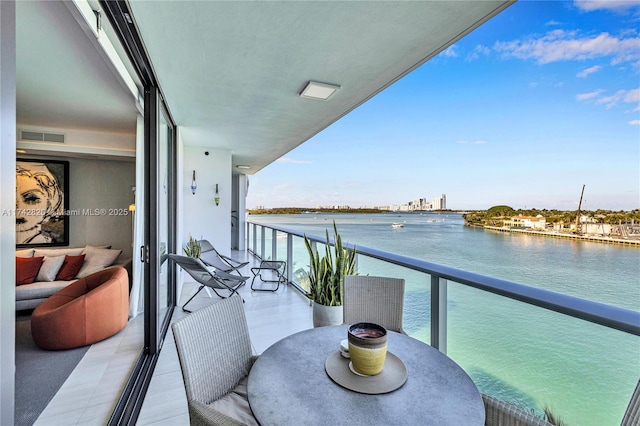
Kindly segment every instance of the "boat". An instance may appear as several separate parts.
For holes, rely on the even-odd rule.
[[[404,226],[404,224],[403,223],[399,223],[395,222],[396,223],[392,223],[391,226],[393,228],[403,228]]]

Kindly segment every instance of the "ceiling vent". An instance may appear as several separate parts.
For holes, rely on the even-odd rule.
[[[27,141],[51,142],[58,143],[65,143],[65,135],[63,134],[50,133],[46,132],[39,132],[22,130],[20,134],[20,140]]]

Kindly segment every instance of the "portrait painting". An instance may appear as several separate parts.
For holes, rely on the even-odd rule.
[[[17,159],[16,164],[16,247],[56,246],[69,245],[69,228],[67,211],[69,206],[69,161]]]

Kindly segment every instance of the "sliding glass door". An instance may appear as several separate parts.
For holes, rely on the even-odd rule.
[[[162,330],[170,319],[170,309],[174,303],[173,290],[174,264],[168,260],[166,254],[175,252],[174,236],[175,224],[175,208],[174,204],[175,196],[175,145],[173,128],[170,124],[165,108],[161,108],[159,123],[158,145],[159,145],[157,170],[161,179],[161,186],[158,199],[157,208],[158,232],[157,262],[159,267],[158,276],[158,309],[157,313],[158,345],[161,345],[161,340],[163,335]]]
[[[146,162],[146,179],[147,201],[144,251],[145,255],[145,348],[149,355],[157,354],[162,344],[162,340],[169,322],[175,297],[175,278],[174,265],[168,261],[167,254],[175,252],[175,198],[176,155],[174,131],[166,111],[160,101],[161,97],[155,87],[147,91],[145,102],[145,134],[148,139]]]
[[[99,1],[144,87],[144,120],[143,169],[144,181],[142,211],[137,211],[144,219],[144,237],[138,254],[144,272],[142,281],[144,292],[144,348],[132,371],[128,382],[108,424],[113,425],[134,425],[141,406],[169,325],[175,302],[175,266],[168,261],[167,254],[176,253],[176,151],[176,128],[162,98],[151,64],[146,54],[143,43],[131,18],[132,14],[126,1]]]

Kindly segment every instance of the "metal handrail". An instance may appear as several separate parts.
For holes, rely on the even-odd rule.
[[[634,311],[547,290],[453,268],[405,256],[357,245],[357,255],[362,255],[413,270],[451,281],[504,297],[522,302],[627,333],[640,336],[640,312]],[[248,226],[252,225],[270,229],[303,238],[306,236],[311,241],[326,244],[326,237],[312,235],[275,225],[252,222],[248,221]],[[353,250],[354,244],[344,243],[345,248]],[[333,239],[329,242],[333,246]],[[288,267],[292,262],[287,262]]]

